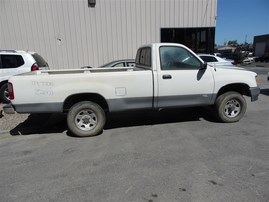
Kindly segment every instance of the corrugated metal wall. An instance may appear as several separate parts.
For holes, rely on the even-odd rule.
[[[215,19],[217,7],[217,0],[97,0],[95,8],[88,8],[88,0],[0,0],[0,49],[8,49],[31,50],[38,52],[47,59],[52,69],[67,68],[77,68],[85,65],[98,66],[112,60],[135,57],[136,49],[142,44],[154,42],[160,42],[160,28],[171,27],[215,27],[216,24]]]

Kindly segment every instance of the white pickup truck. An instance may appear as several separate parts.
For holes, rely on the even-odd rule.
[[[99,134],[103,129],[106,119],[106,113],[120,111],[143,109],[158,109],[176,107],[207,106],[215,106],[218,118],[223,122],[235,122],[240,120],[246,111],[246,102],[243,95],[251,97],[252,101],[258,100],[260,89],[257,84],[257,74],[240,68],[226,67],[219,67],[210,66],[203,62],[198,56],[185,46],[179,44],[167,43],[154,43],[140,47],[137,52],[136,59],[136,66],[133,68],[100,68],[84,69],[62,70],[44,70],[26,73],[20,75],[14,76],[9,79],[9,89],[11,104],[5,106],[3,110],[7,113],[46,113],[50,112],[55,113],[67,113],[67,123],[68,127],[73,134],[79,136],[91,136]]]

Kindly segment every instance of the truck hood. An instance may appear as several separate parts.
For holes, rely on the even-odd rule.
[[[235,67],[229,66],[220,66],[216,67],[212,67],[214,68],[216,73],[229,74],[229,75],[233,74],[238,75],[240,74],[251,75],[255,77],[257,74],[255,72],[247,70],[244,68],[233,66]]]
[[[208,63],[207,65],[214,68],[219,69],[223,69],[238,70],[246,70],[243,68],[231,65],[216,65]]]
[[[250,87],[254,87],[257,86],[256,79],[257,74],[255,72],[247,70],[243,68],[237,67],[233,67],[223,66],[213,67],[209,66],[211,69],[214,75],[215,79],[215,81],[218,81],[218,85],[221,84],[221,86],[225,86],[226,84],[224,83],[242,83],[246,84]]]

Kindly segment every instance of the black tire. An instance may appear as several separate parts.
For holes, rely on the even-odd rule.
[[[5,103],[10,103],[8,89],[8,84],[6,83],[2,85],[0,89],[0,99]]]
[[[104,111],[98,104],[88,101],[83,101],[77,103],[71,107],[67,115],[67,124],[70,131],[75,135],[80,137],[84,137],[95,136],[101,133],[105,124],[106,120],[106,117]]]
[[[223,94],[218,97],[215,104],[216,110],[216,114],[219,120],[226,123],[230,123],[239,121],[244,115],[245,114],[247,105],[245,100],[243,96],[240,94],[236,92],[228,92]]]

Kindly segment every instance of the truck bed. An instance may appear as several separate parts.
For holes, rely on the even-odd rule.
[[[19,75],[42,75],[47,74],[51,75],[66,74],[80,74],[84,73],[85,74],[92,73],[96,73],[113,72],[120,72],[133,71],[133,68],[131,67],[123,67],[113,68],[107,67],[109,68],[98,68],[80,69],[72,69],[64,70],[66,69],[56,70],[46,70],[34,71],[21,74]]]
[[[132,68],[92,68],[90,69],[51,70],[44,70],[26,73],[13,77],[9,80],[13,85],[15,96],[13,104],[16,108],[17,112],[24,112],[28,111],[33,112],[40,112],[43,110],[49,112],[61,112],[65,100],[72,96],[89,96],[93,94],[103,97],[107,102],[111,111],[116,111],[128,108],[148,108],[152,107],[153,91],[153,84],[152,71],[142,69],[137,71]],[[28,89],[26,91],[22,89]],[[20,88],[21,90],[16,90]]]

